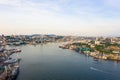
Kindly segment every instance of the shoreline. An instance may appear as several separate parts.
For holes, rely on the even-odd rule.
[[[93,52],[85,51],[81,50],[84,48],[79,48],[75,46],[74,47],[69,45],[68,43],[67,45],[65,45],[59,46],[59,48],[72,50],[79,53],[83,54],[89,57],[90,56],[94,58],[95,59],[107,60],[120,62],[120,56],[113,54],[107,54],[101,53],[97,51]]]

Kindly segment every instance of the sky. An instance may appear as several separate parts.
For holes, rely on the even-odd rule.
[[[49,34],[66,35],[85,36],[120,36],[120,4],[120,0],[0,0],[0,34],[6,34],[4,35],[15,34]]]

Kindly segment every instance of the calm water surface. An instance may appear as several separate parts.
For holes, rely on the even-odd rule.
[[[85,55],[69,50],[61,49],[57,47],[62,44],[58,43],[50,43],[48,44],[39,45],[35,46],[29,45],[18,47],[22,49],[22,52],[18,54],[22,59],[20,65],[20,73],[17,80],[120,80],[120,63],[119,63],[112,61],[101,61],[103,60],[94,61],[92,57],[86,57]]]

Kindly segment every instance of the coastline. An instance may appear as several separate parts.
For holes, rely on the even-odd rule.
[[[83,54],[87,56],[91,56],[92,57],[96,60],[96,59],[107,60],[118,61],[119,63],[120,59],[120,55],[119,57],[118,54],[108,54],[102,53],[98,51],[92,51],[88,50],[84,47],[80,47],[73,45],[68,44],[64,44],[58,47],[64,49],[69,49],[77,52]]]

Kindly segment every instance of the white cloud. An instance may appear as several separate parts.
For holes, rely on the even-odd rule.
[[[106,5],[120,9],[120,0],[103,0],[103,1],[105,4]]]
[[[5,5],[13,6],[17,6],[21,5],[21,0],[0,0],[0,4]]]
[[[106,34],[107,32],[111,33],[115,31],[119,30],[120,23],[120,19],[112,18],[107,18],[102,15],[109,15],[104,12],[103,8],[104,9],[105,6],[101,7],[96,6],[96,8],[91,1],[91,0],[84,1],[84,0],[82,2],[78,0],[79,2],[69,4],[69,2],[72,0],[61,0],[37,2],[37,3],[33,1],[34,2],[27,0],[0,0],[0,6],[8,6],[9,8],[10,9],[15,9],[11,11],[9,10],[8,11],[8,12],[0,11],[0,21],[2,26],[6,26],[4,28],[10,27],[9,28],[13,27],[16,32],[25,32],[27,31],[23,29],[28,29],[28,32],[38,32],[36,33],[43,32],[41,33],[51,32],[65,34],[69,33],[70,34],[74,34],[72,33],[78,34],[95,35],[99,35]],[[106,3],[108,4],[113,3],[107,0],[106,0],[107,1]],[[103,13],[99,12],[102,11],[103,9]],[[12,32],[12,28],[11,31],[9,32]],[[116,4],[115,2],[114,4]],[[7,13],[9,12],[9,14]]]

